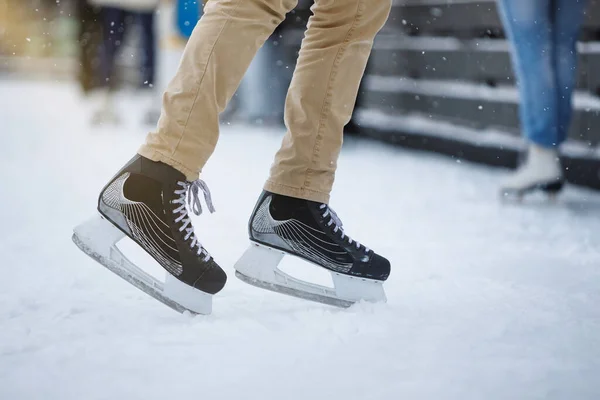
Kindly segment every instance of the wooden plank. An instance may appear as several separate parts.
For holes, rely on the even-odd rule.
[[[369,74],[388,76],[403,76],[426,79],[457,80],[463,80],[479,82],[485,82],[491,85],[502,84],[514,84],[514,76],[507,44],[504,40],[481,40],[477,39],[465,41],[458,40],[454,38],[428,38],[384,35],[378,38],[373,49],[369,66]]]
[[[396,4],[391,11],[388,23],[410,35],[427,35],[463,37],[495,37],[502,36],[502,25],[496,9],[496,5],[494,1],[454,2],[449,1],[442,4],[412,4],[406,5]]]
[[[479,39],[461,40],[454,38],[433,38],[381,35],[376,40],[371,56],[368,73],[383,76],[400,76],[423,79],[462,80],[488,84],[492,86],[507,84],[514,84],[514,76],[508,44],[505,40],[491,39]],[[594,93],[600,89],[600,45],[595,43],[580,43],[578,77],[578,88],[588,88]]]
[[[370,124],[359,117],[357,121],[363,134],[381,140],[406,148],[428,151],[446,155],[456,159],[480,163],[494,166],[514,168],[518,163],[520,151],[511,146],[503,146],[501,142],[495,143],[491,142],[481,143],[471,140],[466,140],[459,136],[444,136],[436,135],[432,132],[396,129],[392,127]],[[561,155],[561,162],[565,170],[566,179],[572,183],[600,190],[600,160],[591,150],[589,153],[583,152],[570,153]]]
[[[390,15],[388,25],[411,35],[449,36],[466,38],[475,37],[504,37],[503,29],[496,5],[496,1],[491,0],[469,1],[461,0],[433,1],[424,0],[420,1],[396,1]],[[584,17],[582,36],[581,40],[600,40],[600,32],[598,21],[600,21],[600,0],[591,0],[587,8]]]
[[[361,99],[361,105],[366,108],[378,110],[386,113],[415,112],[441,119],[480,129],[492,127],[501,127],[510,129],[517,134],[519,125],[518,93],[515,88],[505,87],[492,88],[481,85],[474,85],[432,81],[426,81],[368,76],[364,83],[364,94]],[[595,144],[600,143],[600,130],[591,128],[600,126],[600,102],[583,93],[577,93],[575,102],[576,106],[570,132],[570,138]]]

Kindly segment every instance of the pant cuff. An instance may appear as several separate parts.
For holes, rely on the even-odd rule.
[[[328,204],[330,197],[329,193],[325,193],[314,191],[309,189],[303,188],[292,187],[268,180],[264,186],[264,190],[277,194],[303,199],[316,202]]]
[[[157,162],[162,162],[176,169],[185,175],[187,180],[192,181],[196,181],[199,177],[199,172],[187,167],[180,162],[144,144],[138,150],[138,154],[151,160]]]

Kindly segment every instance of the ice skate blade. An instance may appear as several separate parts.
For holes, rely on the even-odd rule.
[[[257,287],[303,299],[343,308],[349,307],[358,301],[379,302],[386,302],[385,292],[381,281],[359,278],[337,273],[331,271],[334,288],[324,286],[307,282],[295,278],[276,268],[286,253],[253,242],[235,265],[236,275],[240,280]]]
[[[72,240],[82,251],[112,272],[139,289],[171,308],[181,313],[189,312],[193,314],[210,314],[212,310],[212,295],[203,292],[185,284],[166,272],[166,278],[164,283],[144,271],[127,259],[117,247],[116,243],[126,235],[111,223],[100,216],[96,216],[74,228]]]
[[[166,276],[163,293],[165,297],[170,299],[176,304],[182,306],[190,312],[197,314],[209,315],[212,311],[212,295],[211,295],[184,283],[169,273],[166,273]]]
[[[501,200],[508,201],[513,201],[517,203],[521,203],[526,195],[536,191],[540,191],[546,194],[551,202],[555,201],[558,195],[564,187],[564,181],[552,181],[545,183],[539,183],[520,189],[506,188],[500,189],[500,194]]]

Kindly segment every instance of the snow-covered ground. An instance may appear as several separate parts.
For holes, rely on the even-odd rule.
[[[248,287],[234,277],[232,265],[247,246],[246,223],[283,132],[238,126],[223,128],[221,141],[203,176],[211,188],[218,213],[195,218],[196,234],[229,274],[229,285],[215,298],[213,316],[191,318],[177,314],[116,277],[84,255],[71,242],[72,227],[93,214],[99,189],[136,150],[146,133],[137,121],[135,97],[125,96],[122,110],[133,111],[122,128],[90,129],[82,98],[67,84],[2,82],[0,86],[0,179],[2,186],[0,205],[1,240],[0,285],[0,400],[191,399],[389,400],[408,399],[600,399],[600,194],[570,187],[554,205],[537,196],[520,205],[498,203],[496,188],[503,172],[432,155],[410,152],[365,140],[348,140],[342,153],[332,204],[344,222],[348,233],[391,259],[393,272],[386,286],[389,302],[384,305],[361,304],[344,311]],[[291,261],[286,267],[305,277],[323,280],[322,272]]]

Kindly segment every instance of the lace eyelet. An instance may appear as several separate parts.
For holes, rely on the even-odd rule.
[[[209,254],[202,246],[195,236],[190,216],[187,214],[191,211],[186,208],[186,201],[194,214],[199,215],[203,212],[197,192],[202,191],[204,194],[204,198],[210,212],[215,212],[208,188],[203,181],[198,180],[193,182],[185,182],[179,181],[176,183],[183,188],[173,192],[179,197],[168,201],[173,205],[179,204],[179,207],[175,207],[172,213],[179,216],[174,218],[174,222],[181,225],[178,230],[182,236],[184,242],[188,244],[191,251],[196,251],[196,256],[200,257],[205,253],[210,258]]]

